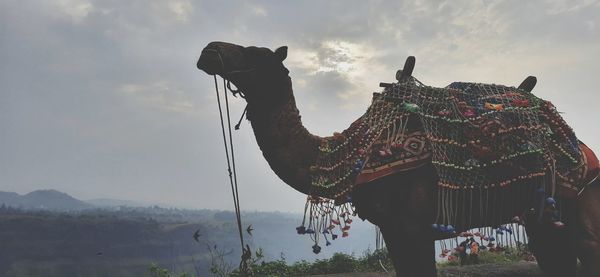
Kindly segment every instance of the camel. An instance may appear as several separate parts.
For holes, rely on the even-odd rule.
[[[322,138],[312,134],[303,126],[294,98],[291,79],[283,62],[287,56],[287,46],[280,47],[273,51],[267,48],[246,47],[224,42],[211,42],[203,50],[196,66],[210,75],[218,75],[229,81],[245,94],[247,105],[247,116],[264,157],[277,176],[285,183],[303,194],[311,194],[310,168],[317,158]],[[438,178],[432,164],[427,164],[412,170],[393,174],[354,188],[352,192],[352,202],[359,217],[366,219],[380,228],[394,265],[397,276],[436,276],[433,241],[454,236],[433,232],[431,226],[437,206],[436,195]],[[600,181],[595,180],[576,198],[561,202],[564,228],[558,228],[532,220],[525,223],[531,249],[542,272],[552,276],[576,276],[577,259],[581,260],[582,272],[590,276],[600,276]],[[476,218],[469,227],[482,227],[482,223]]]

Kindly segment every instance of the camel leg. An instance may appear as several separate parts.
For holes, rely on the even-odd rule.
[[[600,276],[600,180],[597,181],[584,190],[577,203],[577,218],[576,249],[579,258],[582,264],[582,270],[585,276]]]
[[[433,231],[430,226],[433,210],[432,196],[433,192],[431,184],[428,180],[419,180],[412,184],[403,184],[395,187],[401,187],[403,191],[396,193],[392,201],[392,211],[387,218],[380,226],[387,246],[389,241],[392,245],[389,250],[394,261],[397,276],[436,276],[434,242]]]
[[[402,174],[392,175],[356,189],[353,194],[353,203],[359,216],[379,226],[385,241],[389,254],[393,261],[397,276],[436,276],[434,241],[430,225],[433,217],[433,211],[435,204],[433,195],[436,187],[435,175],[430,174],[431,169],[423,168]]]
[[[573,220],[569,221],[566,220],[574,218],[574,207],[568,203],[564,203],[563,212],[563,217],[566,225],[562,228],[553,227],[550,223],[541,223],[533,218],[528,221],[526,225],[527,233],[529,237],[529,247],[535,256],[539,266],[546,276],[575,276],[577,265],[577,259],[574,242],[575,242],[575,229]]]
[[[434,245],[434,241],[431,236],[424,235],[431,232],[428,230],[420,230],[408,228],[397,228],[401,226],[392,223],[387,226],[380,227],[389,253],[394,265],[396,272],[396,276],[436,276]]]
[[[382,228],[380,225],[380,230],[382,233],[388,253],[393,265],[397,276],[403,276],[402,267],[404,263],[400,253],[402,248],[401,243],[398,238],[393,235],[394,233],[391,228]]]

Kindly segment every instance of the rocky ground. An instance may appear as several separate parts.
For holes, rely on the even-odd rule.
[[[523,261],[509,264],[488,264],[464,266],[457,266],[445,267],[439,270],[438,271],[438,276],[443,277],[484,277],[482,276],[491,277],[535,277],[542,276],[542,274],[538,268],[536,263]],[[394,276],[394,274],[376,273],[346,273],[342,274],[320,275],[318,277],[340,277],[344,276],[355,277],[385,277]]]

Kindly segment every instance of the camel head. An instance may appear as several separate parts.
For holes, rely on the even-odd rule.
[[[287,99],[285,91],[281,92],[285,85],[289,86],[290,82],[288,75],[289,71],[284,66],[282,62],[287,56],[287,47],[283,46],[273,51],[267,48],[257,47],[252,46],[246,47],[224,42],[211,42],[203,49],[200,57],[197,63],[198,68],[211,75],[218,75],[234,84],[239,90],[243,92],[248,103],[257,102],[271,102],[275,100]]]

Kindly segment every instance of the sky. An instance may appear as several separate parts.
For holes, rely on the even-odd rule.
[[[194,67],[202,48],[211,41],[226,41],[246,46],[289,47],[288,57],[284,64],[290,71],[297,102],[305,126],[315,134],[325,136],[344,129],[365,111],[380,82],[391,82],[408,55],[416,56],[417,63],[413,75],[425,84],[442,87],[454,81],[469,81],[517,86],[528,75],[538,76],[535,94],[554,103],[582,141],[600,152],[599,108],[600,102],[600,1],[261,1],[115,0],[111,1],[75,0],[38,1],[0,0],[0,191],[28,192],[38,189],[57,189],[82,199],[114,198],[192,208],[233,209],[212,78]],[[259,150],[248,122],[243,122],[240,130],[234,133],[242,210],[253,210],[298,212],[302,210],[305,197],[286,185],[271,171]],[[233,119],[240,116],[245,103],[240,99],[234,99],[231,106]]]

